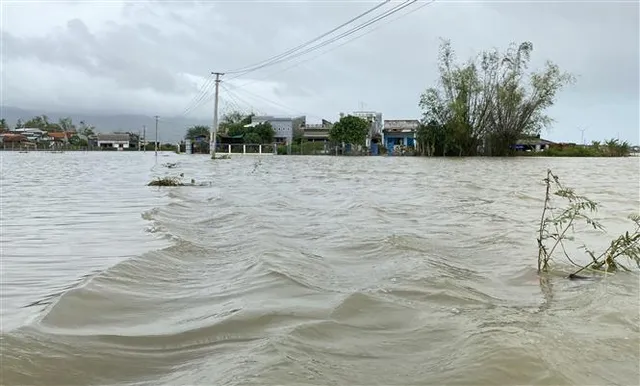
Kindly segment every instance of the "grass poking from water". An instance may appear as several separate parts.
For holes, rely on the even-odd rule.
[[[572,280],[586,278],[578,275],[587,269],[593,272],[613,272],[621,269],[627,271],[631,269],[621,262],[624,258],[640,267],[640,216],[636,214],[629,217],[635,224],[634,232],[627,232],[612,241],[606,250],[598,255],[583,244],[582,248],[592,260],[586,265],[576,263],[570,256],[565,247],[565,242],[572,240],[576,224],[582,222],[596,230],[605,230],[603,226],[591,216],[597,212],[599,204],[581,195],[576,194],[573,189],[565,187],[551,170],[547,170],[547,176],[544,180],[546,187],[545,199],[539,227],[538,244],[538,272],[548,272],[555,253],[562,253],[563,258],[580,269],[569,275]],[[561,209],[555,206],[554,202],[555,198],[563,199],[566,203],[565,209]]]

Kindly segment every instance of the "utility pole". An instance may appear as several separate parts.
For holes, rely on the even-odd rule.
[[[214,112],[213,125],[212,129],[210,132],[210,149],[211,159],[215,159],[217,130],[218,128],[218,108],[219,90],[220,76],[225,74],[217,72],[212,72],[212,74],[216,75],[215,86]]]
[[[155,155],[157,159],[158,145],[158,122],[159,116],[156,115],[155,118]]]
[[[143,128],[143,152],[146,152],[147,143],[146,138],[146,125],[144,125]]]
[[[583,145],[585,145],[584,134],[584,133],[586,129],[583,128],[578,130],[582,131],[581,132],[581,141]]]

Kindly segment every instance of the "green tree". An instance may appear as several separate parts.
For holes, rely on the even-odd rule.
[[[60,118],[58,124],[58,125],[62,130],[63,131],[67,132],[74,131],[76,130],[76,126],[73,123],[72,118],[68,117],[64,117],[66,118]]]
[[[187,134],[186,132],[185,138],[189,140],[195,140],[197,137],[204,136],[209,139],[210,133],[210,128],[207,126],[200,125],[196,125],[191,127],[187,129]]]
[[[246,125],[251,123],[252,117],[255,115],[252,113],[246,115],[238,111],[233,111],[223,115],[218,127],[218,132],[222,133],[226,133],[232,136],[237,135],[241,135],[243,132],[242,128]],[[239,133],[241,134],[232,134],[232,132]]]
[[[439,77],[437,85],[426,90],[420,97],[419,105],[423,114],[422,122],[432,130],[423,127],[420,143],[431,143],[431,148],[442,148],[442,155],[475,155],[480,145],[484,145],[491,155],[507,155],[512,145],[523,135],[536,135],[553,121],[543,113],[553,105],[556,93],[575,79],[570,74],[561,72],[557,65],[547,62],[543,71],[526,73],[533,46],[529,41],[518,45],[512,44],[504,54],[497,50],[487,51],[461,65],[456,63],[455,55],[449,40],[443,40],[439,52]],[[437,136],[432,133],[436,127],[444,132]],[[434,144],[435,140],[440,141],[439,146]]]
[[[304,137],[304,130],[301,128],[295,128],[293,131],[292,143],[300,145],[301,144]]]
[[[6,119],[2,118],[1,120],[0,118],[0,132],[2,132],[6,131],[10,129],[8,123],[7,125]]]
[[[368,133],[370,128],[370,123],[363,119],[352,115],[348,115],[343,117],[333,125],[329,132],[330,141],[355,145],[364,145]]]
[[[269,122],[264,122],[253,127],[247,128],[247,133],[251,133],[256,134],[260,141],[260,144],[270,143],[274,142],[275,132],[272,126]],[[251,143],[245,136],[244,143]]]
[[[80,123],[78,129],[78,134],[82,135],[88,138],[94,136],[95,134],[95,127],[91,125],[89,125],[84,121],[80,121]]]
[[[22,127],[29,128],[37,128],[41,130],[53,132],[59,132],[63,130],[60,125],[56,123],[50,122],[48,116],[43,114],[44,115],[34,117],[29,120],[22,125]]]

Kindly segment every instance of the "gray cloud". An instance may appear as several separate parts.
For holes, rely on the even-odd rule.
[[[576,140],[580,137],[576,127],[587,125],[594,128],[586,134],[598,140],[609,133],[596,131],[605,123],[634,142],[638,142],[639,45],[638,3],[512,2],[465,3],[440,1],[396,21],[388,23],[368,35],[290,69],[283,69],[339,45],[340,41],[295,60],[258,71],[234,80],[232,75],[224,76],[232,95],[221,94],[224,106],[232,106],[235,97],[244,108],[276,113],[296,111],[334,119],[338,112],[356,109],[361,101],[369,108],[380,110],[389,118],[418,117],[418,95],[437,78],[436,61],[439,37],[450,38],[461,60],[492,46],[505,49],[510,42],[533,41],[534,47],[533,66],[550,59],[579,77],[576,86],[563,92],[551,112],[558,119],[551,136],[556,139]],[[37,12],[28,3],[19,7],[6,5],[3,29],[5,103],[46,106],[46,98],[23,91],[36,77],[24,71],[39,64],[43,72],[36,79],[52,90],[67,88],[58,98],[61,106],[85,106],[87,93],[101,87],[92,101],[116,112],[142,109],[141,113],[179,114],[198,91],[192,77],[204,77],[214,70],[224,71],[254,64],[313,38],[371,7],[372,3],[346,2],[156,2],[146,3],[123,3],[117,8],[87,4],[57,5],[49,10],[56,15],[40,23],[30,19]],[[206,118],[212,109],[208,103],[191,113]],[[250,92],[279,103],[275,104],[253,97]],[[245,88],[233,89],[233,85],[249,83]],[[27,22],[34,26],[31,31],[23,27]],[[590,105],[589,112],[580,107]]]

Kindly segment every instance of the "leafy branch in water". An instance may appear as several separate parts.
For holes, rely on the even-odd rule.
[[[572,278],[578,278],[578,274],[588,268],[598,270],[614,271],[620,268],[630,270],[618,260],[622,256],[634,261],[640,269],[640,216],[636,215],[630,217],[636,225],[633,233],[627,232],[611,242],[610,246],[599,255],[583,246],[592,261],[585,265],[577,264],[567,253],[564,242],[573,239],[572,235],[575,230],[575,224],[582,222],[597,230],[604,230],[603,226],[591,217],[598,209],[598,204],[584,196],[576,194],[573,189],[564,187],[557,176],[549,169],[544,180],[546,186],[545,199],[539,227],[538,244],[538,272],[548,271],[550,262],[555,252],[561,250],[565,258],[572,264],[580,268],[568,277]],[[552,202],[556,196],[567,201],[567,207],[557,214]]]

